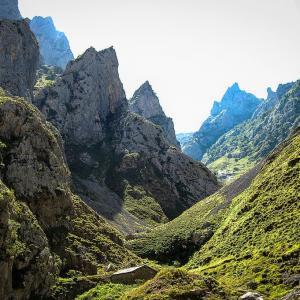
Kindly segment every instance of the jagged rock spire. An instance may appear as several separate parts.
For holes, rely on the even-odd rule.
[[[149,82],[147,81],[141,85],[136,91],[133,96],[129,101],[129,110],[140,115],[149,120],[155,124],[160,126],[163,129],[165,136],[170,143],[180,148],[180,145],[176,138],[174,127],[172,119],[167,117],[164,112],[160,104],[159,98],[157,96]]]

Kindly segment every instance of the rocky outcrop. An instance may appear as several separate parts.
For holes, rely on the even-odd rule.
[[[261,101],[253,95],[240,89],[237,83],[236,83],[228,89],[220,102],[214,102],[210,117],[204,122],[199,130],[193,136],[190,141],[182,146],[183,152],[197,160],[201,160],[204,155],[211,145],[215,143],[219,137],[237,125],[250,118]]]
[[[31,101],[33,88],[35,83],[36,74],[39,58],[39,51],[38,44],[26,21],[20,21],[0,20],[0,66],[1,64],[0,73],[0,86],[9,92],[13,95],[25,97],[27,100]]]
[[[40,51],[42,58],[42,63],[48,65],[60,67],[64,69],[68,63],[70,61],[74,59],[73,53],[70,48],[69,42],[65,34],[56,30],[55,26],[51,17],[42,17],[38,16],[33,18],[30,22],[30,28],[34,33],[39,43],[40,47]]]
[[[48,120],[58,128],[64,139],[67,158],[72,173],[74,188],[90,206],[107,219],[116,224],[127,233],[132,233],[174,217],[199,200],[212,193],[218,188],[218,184],[214,176],[202,165],[193,161],[170,144],[166,139],[162,128],[136,114],[129,112],[125,95],[118,73],[118,63],[115,51],[111,48],[98,52],[91,47],[80,57],[69,64],[66,70],[53,86],[47,88],[40,92],[34,102],[46,116]]]
[[[17,20],[23,19],[22,18],[18,6],[18,0],[0,0],[0,19]]]
[[[61,133],[66,143],[74,145],[91,145],[99,143],[103,141],[106,135],[106,130],[105,125],[109,115],[117,111],[120,106],[125,105],[126,99],[125,93],[118,76],[118,61],[113,47],[103,51],[97,52],[94,48],[90,48],[80,57],[75,61],[71,62],[68,66],[62,77],[60,77],[54,86],[44,90],[36,97],[35,103]]]
[[[44,117],[37,109],[22,99],[9,97],[0,88],[0,237],[0,269],[1,273],[0,286],[0,299],[25,299],[32,298],[41,299],[50,294],[50,288],[58,275],[62,276],[71,269],[80,271],[84,274],[96,274],[98,268],[102,267],[110,262],[116,265],[125,266],[136,258],[124,248],[120,234],[84,204],[79,197],[72,194],[70,190],[70,173],[66,165],[63,152],[62,141],[58,132]]]
[[[159,126],[163,129],[166,139],[173,145],[177,147],[181,147],[177,140],[175,134],[174,125],[172,119],[167,117],[164,112],[161,106],[158,98],[148,81],[147,81],[134,93],[133,97],[129,101],[129,110],[142,116],[155,124]]]

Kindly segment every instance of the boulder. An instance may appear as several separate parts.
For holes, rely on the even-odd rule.
[[[246,293],[239,298],[242,300],[263,300],[263,298],[259,293],[253,292],[248,292]]]

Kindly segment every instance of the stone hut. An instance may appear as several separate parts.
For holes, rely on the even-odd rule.
[[[148,280],[152,278],[157,274],[156,270],[146,265],[140,265],[142,266],[138,266],[126,269],[120,270],[112,274],[110,278],[113,283],[117,283],[130,284],[134,283],[139,280]]]

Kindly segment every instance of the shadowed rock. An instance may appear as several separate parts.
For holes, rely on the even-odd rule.
[[[31,102],[33,88],[35,83],[37,66],[39,61],[39,51],[38,44],[26,21],[22,21],[0,20],[0,86],[12,94],[12,95],[24,97]]]
[[[0,19],[18,20],[22,19],[18,6],[18,0],[0,0]]]

